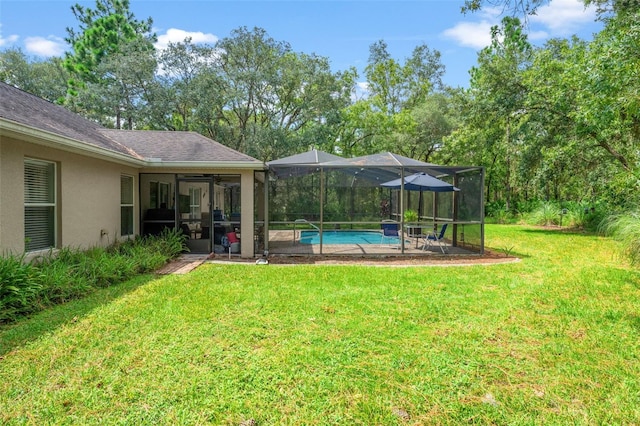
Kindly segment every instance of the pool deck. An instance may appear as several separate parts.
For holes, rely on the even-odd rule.
[[[424,255],[426,256],[443,255],[438,244],[432,244],[430,248],[423,250],[423,244],[420,238],[417,238],[405,236],[405,243],[404,254],[396,244],[387,244],[386,240],[383,244],[323,244],[321,253],[319,244],[302,244],[294,240],[292,230],[284,230],[282,231],[269,231],[269,252],[273,254],[296,255],[389,255],[397,256],[400,255]],[[452,247],[450,242],[444,241],[447,255],[469,255],[480,254],[475,251],[469,250],[462,247]]]

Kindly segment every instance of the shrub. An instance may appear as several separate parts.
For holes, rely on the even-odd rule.
[[[493,202],[488,202],[485,208],[486,215],[491,221],[499,224],[503,224],[509,222],[512,218],[512,216],[508,210],[507,211],[506,204],[502,201],[497,201]]]
[[[542,202],[534,211],[529,214],[526,221],[531,224],[545,226],[558,225],[560,220],[561,211],[560,207],[556,204],[552,202]]]
[[[602,222],[604,209],[597,204],[593,204],[581,202],[568,202],[563,204],[567,209],[568,213],[564,218],[562,224],[574,228],[591,230],[592,231],[597,231],[598,225]]]
[[[24,262],[24,257],[9,256],[0,258],[0,322],[12,320],[21,315],[31,312],[34,307],[34,303],[42,287],[42,274],[37,268],[30,264]]]
[[[632,264],[636,265],[640,264],[640,212],[627,212],[620,214],[613,214],[607,217],[602,223],[600,227],[601,232],[614,238],[622,243],[623,250],[624,254],[628,257]]]
[[[42,282],[43,291],[39,292],[39,303],[43,306],[49,306],[66,302],[89,294],[93,289],[89,278],[78,274],[76,265],[65,261],[61,258],[51,256],[46,260],[47,264],[41,262],[40,267],[45,272]]]
[[[185,238],[180,232],[169,230],[156,237],[145,237],[114,244],[107,248],[93,248],[85,251],[68,247],[60,250],[55,254],[40,257],[30,263],[25,263],[24,257],[0,257],[0,322],[12,321],[20,316],[34,312],[56,304],[63,303],[76,298],[82,297],[98,288],[110,286],[131,278],[135,275],[155,270],[185,250]]]
[[[410,209],[408,209],[404,211],[404,221],[409,223],[413,223],[418,222],[418,215],[417,211]]]
[[[181,231],[173,229],[165,228],[158,237],[153,237],[155,236],[146,237],[148,242],[158,253],[162,253],[170,258],[173,258],[188,250],[185,243],[188,236],[185,236]]]

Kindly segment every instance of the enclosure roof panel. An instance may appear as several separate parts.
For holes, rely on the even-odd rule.
[[[342,158],[332,161],[323,163],[323,166],[330,167],[398,167],[421,166],[432,166],[433,164],[420,161],[389,152],[381,153],[351,158]]]
[[[267,163],[268,166],[293,166],[305,164],[315,164],[342,159],[342,157],[314,149],[312,150],[268,162]]]

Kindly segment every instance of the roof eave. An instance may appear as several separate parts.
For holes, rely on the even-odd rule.
[[[209,169],[213,168],[236,169],[266,170],[265,164],[256,160],[257,161],[166,161],[159,159],[146,158],[144,167],[182,169]]]
[[[111,161],[129,166],[142,167],[170,168],[201,169],[212,168],[265,170],[266,166],[258,160],[252,161],[164,161],[152,158],[137,158],[131,155],[121,153],[89,144],[85,142],[73,139],[0,117],[0,136],[4,135],[27,141],[36,145],[59,149],[69,152],[100,159]]]
[[[85,142],[77,140],[39,129],[1,117],[0,118],[0,135],[5,135],[15,137],[37,145],[64,150],[64,151],[107,160],[131,166],[143,166],[145,161],[127,154],[121,153],[89,144]]]

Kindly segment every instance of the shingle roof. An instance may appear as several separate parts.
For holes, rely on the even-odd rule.
[[[4,83],[0,83],[0,117],[34,128],[49,132],[122,154],[134,156],[128,149],[96,131],[102,127],[96,123],[70,111],[65,108]]]
[[[132,149],[141,156],[148,159],[157,158],[163,161],[180,162],[202,161],[207,162],[257,162],[258,160],[230,148],[194,132],[151,131],[143,130],[124,130],[100,129],[99,132],[119,143]]]
[[[120,154],[124,154],[134,159],[158,159],[171,162],[241,162],[263,164],[258,160],[234,150],[194,132],[152,131],[135,130],[131,131],[107,129],[94,122],[57,105],[4,83],[0,82],[0,117],[27,126]]]

